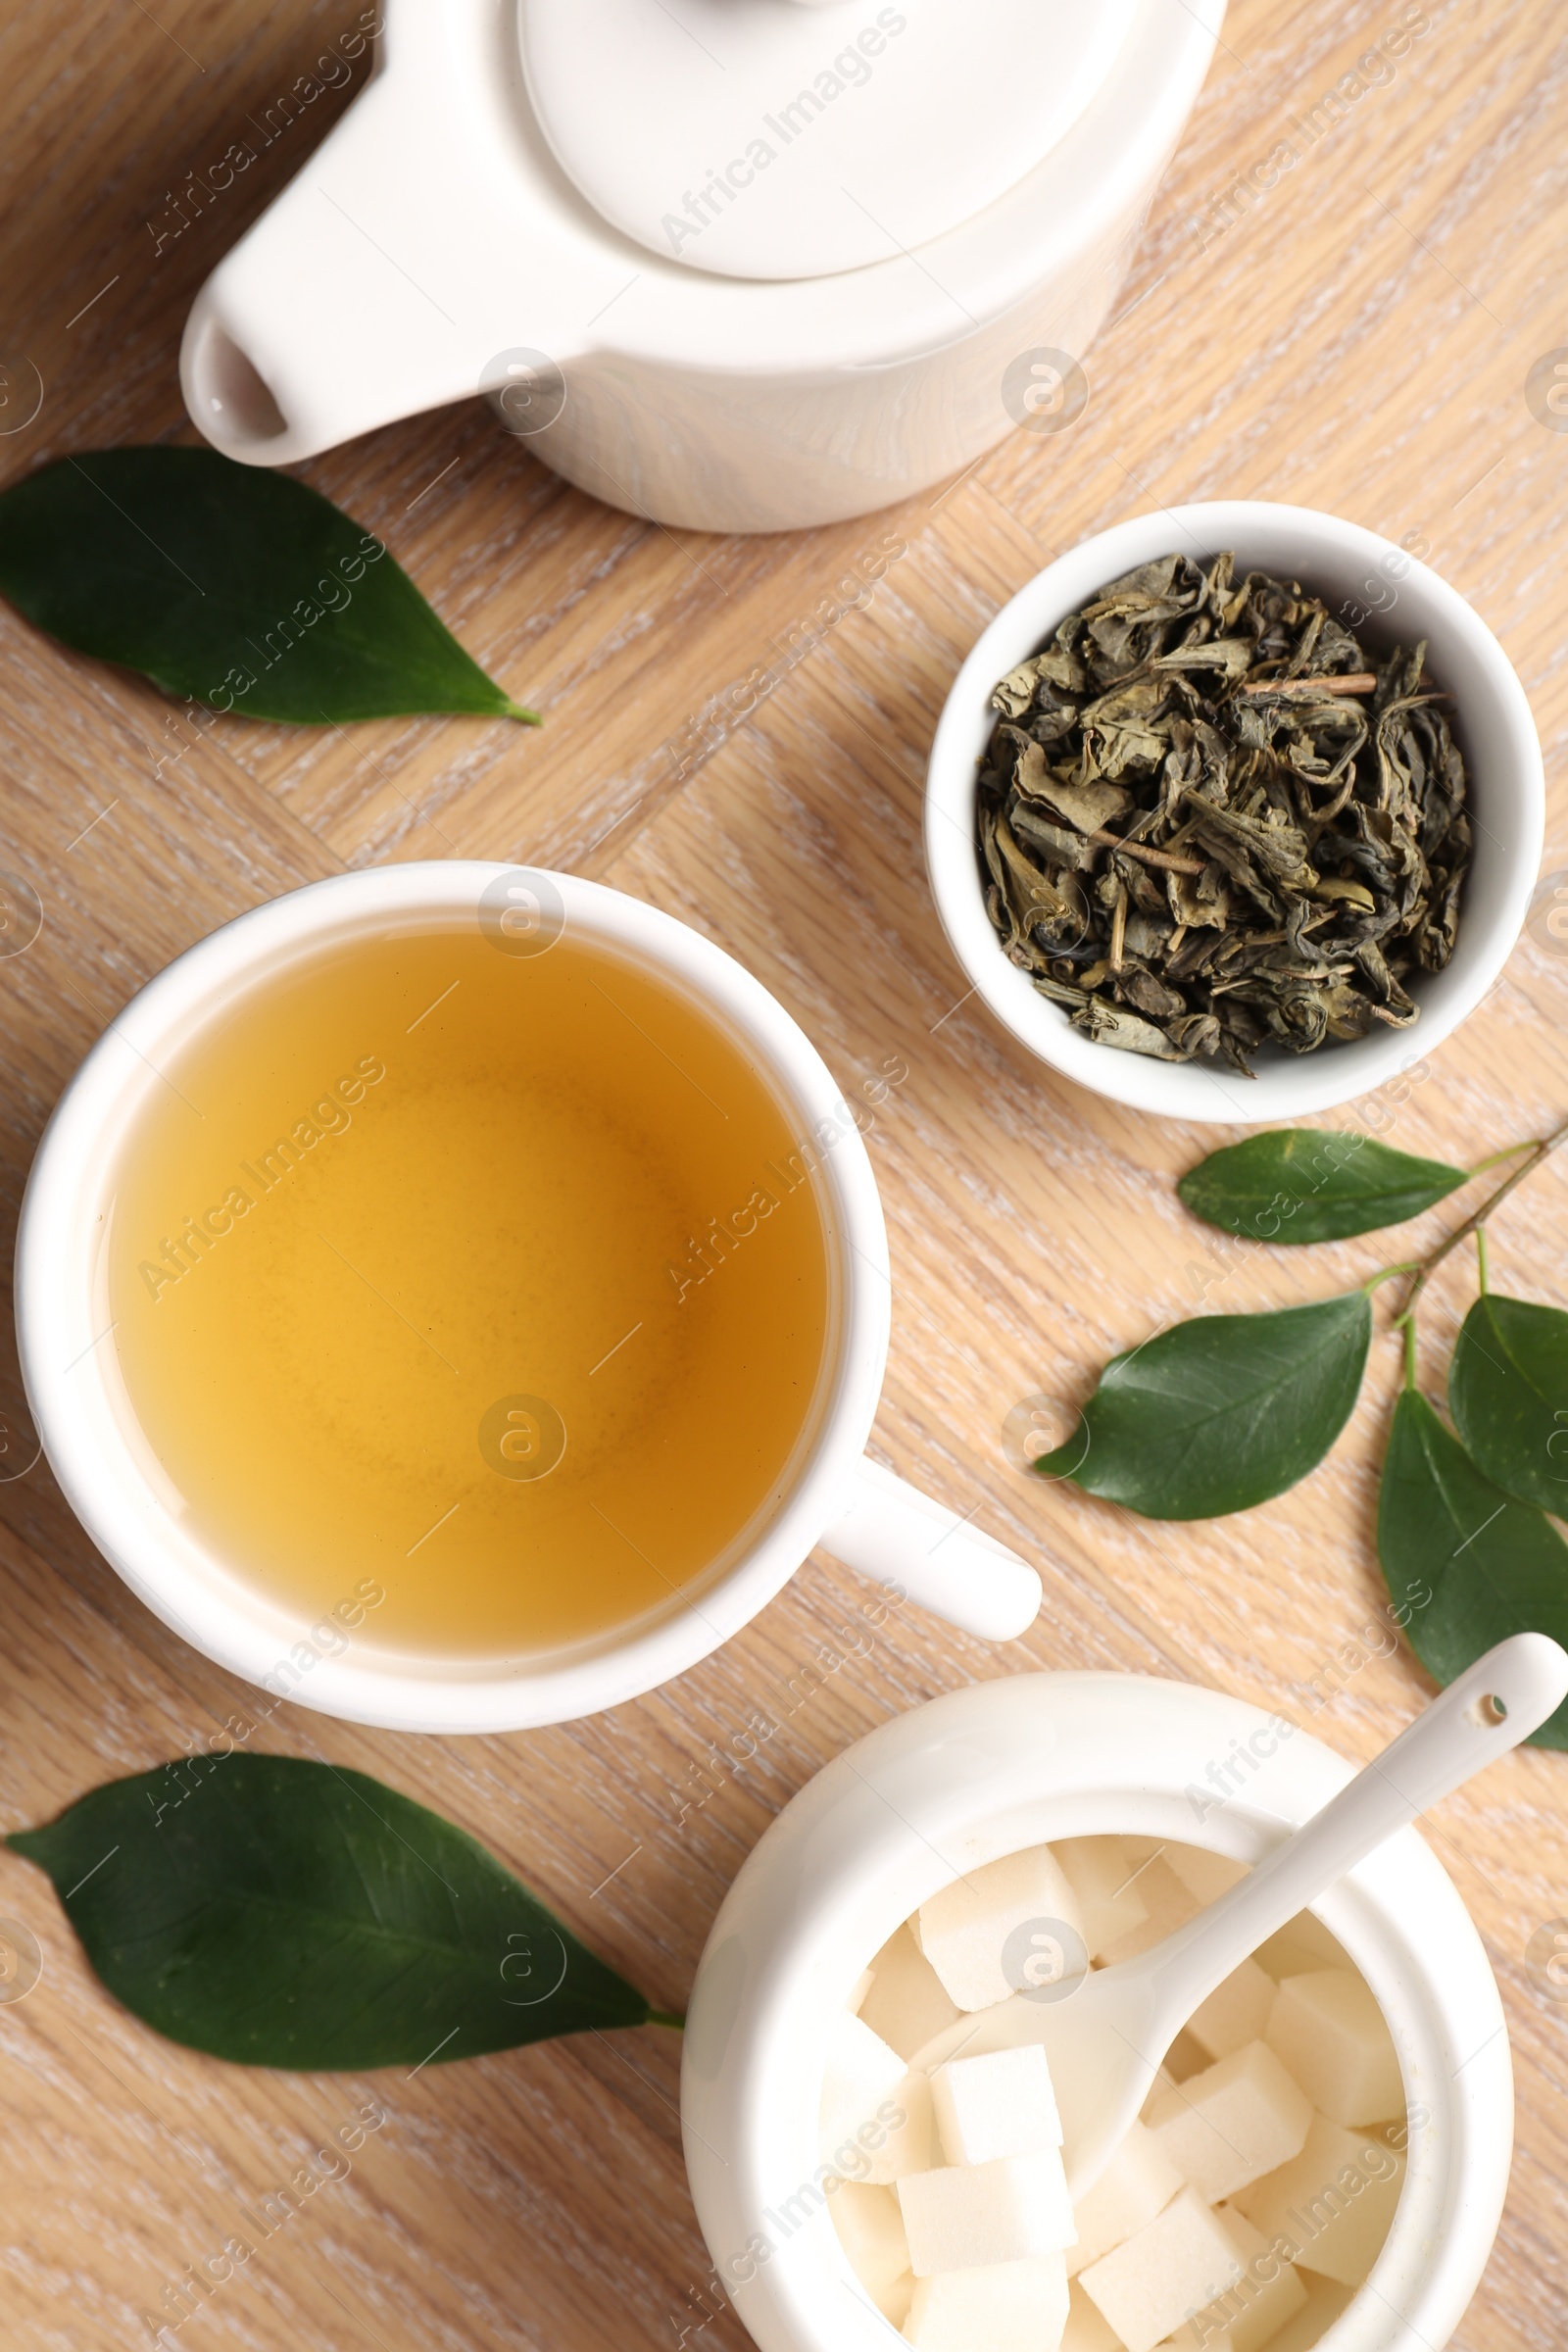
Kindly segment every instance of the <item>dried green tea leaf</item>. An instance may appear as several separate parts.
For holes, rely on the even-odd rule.
[[[1249,638],[1221,638],[1190,645],[1155,658],[1154,667],[1161,670],[1203,669],[1217,670],[1228,678],[1243,678],[1249,673],[1254,660],[1254,647]]]
[[[1500,1488],[1559,1517],[1568,1516],[1568,1314],[1554,1307],[1489,1294],[1477,1298],[1462,1327],[1448,1372],[1448,1401],[1458,1433],[1478,1468]]]
[[[1376,902],[1370,890],[1362,883],[1332,877],[1325,879],[1320,877],[1312,885],[1312,897],[1335,901],[1347,906],[1354,906],[1365,912],[1375,912]]]
[[[1021,664],[1001,681],[993,691],[992,706],[1005,716],[1015,718],[1027,710],[1034,697],[1039,675],[1037,663],[1032,660]]]
[[[1191,1057],[1156,1025],[1115,1004],[1096,999],[1089,1002],[1073,1017],[1072,1025],[1096,1042],[1174,1061]]]
[[[1379,662],[1309,590],[1256,571],[1240,580],[1224,553],[1205,567],[1172,554],[1108,584],[994,690],[998,721],[981,766],[978,824],[983,857],[987,823],[1005,815],[1021,855],[1053,888],[1066,875],[1089,882],[1087,931],[1068,946],[1049,914],[1031,922],[1027,884],[993,887],[987,904],[1006,953],[1036,975],[1088,996],[1078,1026],[1101,1042],[1165,1058],[1217,1057],[1248,1077],[1260,1049],[1301,1054],[1418,1019],[1409,982],[1452,954],[1471,847],[1465,770],[1441,703],[1424,674],[1425,646],[1391,649]],[[1171,918],[1133,937],[1129,913]]]
[[[1286,1129],[1259,1134],[1213,1152],[1179,1180],[1178,1195],[1192,1213],[1225,1230],[1271,1242],[1301,1244],[1338,1240],[1406,1221],[1442,1200],[1468,1180],[1465,1170],[1402,1153],[1363,1134]]]
[[[1418,1657],[1437,1682],[1446,1686],[1495,1643],[1520,1631],[1538,1631],[1568,1646],[1568,1547],[1540,1510],[1503,1493],[1486,1477],[1423,1396],[1408,1388],[1398,1398],[1380,1490],[1378,1543],[1384,1576]],[[1531,1739],[1542,1747],[1568,1748],[1567,1701]]]
[[[1153,1518],[1210,1518],[1250,1507],[1293,1487],[1324,1458],[1354,1407],[1373,1329],[1370,1300],[1357,1292],[1305,1306],[1267,1313],[1201,1317],[1179,1324],[1108,1364],[1067,1442],[1033,1465],[1045,1476],[1072,1478],[1087,1490]]]
[[[1095,847],[1079,832],[1054,823],[1027,801],[1019,799],[1010,810],[1010,822],[1015,836],[1050,869],[1064,867],[1074,872],[1091,870],[1095,862]]]

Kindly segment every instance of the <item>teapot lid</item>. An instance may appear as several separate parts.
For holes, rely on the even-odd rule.
[[[1137,0],[518,0],[522,58],[532,103],[557,160],[599,214],[655,253],[717,274],[771,280],[825,276],[885,261],[961,224],[1019,182],[1068,132],[1098,93],[1128,37]]]

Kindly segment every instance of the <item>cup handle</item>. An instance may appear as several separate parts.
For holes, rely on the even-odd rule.
[[[821,1548],[858,1573],[883,1584],[898,1584],[919,1605],[966,1632],[994,1641],[1015,1639],[1034,1621],[1042,1601],[1040,1576],[1018,1556],[911,1485],[867,1457],[858,1465],[844,1510],[819,1540]]]

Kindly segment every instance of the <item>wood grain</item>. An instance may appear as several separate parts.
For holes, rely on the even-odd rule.
[[[1434,562],[1499,632],[1529,690],[1548,757],[1548,872],[1568,865],[1561,587],[1568,438],[1542,428],[1522,396],[1529,365],[1568,337],[1568,27],[1536,0],[1433,0],[1429,32],[1264,194],[1212,209],[1403,13],[1394,0],[1235,0],[1208,86],[1152,215],[1115,320],[1088,359],[1093,400],[1070,434],[1009,440],[960,481],[906,508],[814,535],[722,542],[660,530],[567,489],[473,407],[391,427],[306,469],[388,541],[481,660],[547,717],[545,729],[406,720],[315,734],[228,721],[176,760],[152,691],[48,645],[0,610],[0,858],[45,904],[39,941],[0,966],[0,1258],[47,1111],[80,1054],[145,977],[216,923],[273,893],[348,866],[453,853],[529,858],[591,872],[678,913],[737,953],[798,1015],[846,1084],[902,1066],[869,1138],[893,1234],[896,1332],[876,1448],[1039,1561],[1048,1604],[1029,1638],[1002,1653],[901,1611],[864,1655],[846,1654],[852,1582],[821,1557],[727,1649],[664,1690],[594,1721],[504,1740],[403,1740],[282,1709],[268,1744],[372,1770],[467,1825],[662,2005],[680,2008],[722,1890],[770,1817],[817,1766],[886,1716],[972,1678],[1087,1665],[1201,1681],[1307,1715],[1324,1661],[1349,1657],[1380,1597],[1371,1524],[1396,1349],[1382,1338],[1357,1415],[1327,1466],[1296,1493],[1234,1521],[1159,1528],[1008,1469],[1000,1424],[1032,1392],[1077,1398],[1105,1355],[1183,1310],[1286,1302],[1363,1276],[1391,1253],[1378,1240],[1225,1263],[1175,1202],[1171,1179],[1216,1138],[1137,1117],[1055,1081],[976,1011],[934,925],[917,825],[924,750],[954,669],[995,607],[1058,549],[1154,503],[1238,494],[1313,503],[1432,545]],[[72,2352],[146,2342],[181,2310],[178,2287],[353,2110],[384,2115],[360,2151],[165,2341],[343,2352],[744,2341],[711,2300],[679,2155],[677,2037],[651,2030],[364,2081],[249,2074],[157,2041],[97,1988],[38,1874],[0,1855],[0,1907],[38,1936],[45,1975],[26,2001],[0,2007],[0,2310],[8,2345]],[[23,0],[0,28],[5,358],[38,369],[42,412],[0,445],[7,479],[72,448],[188,435],[173,372],[182,315],[200,279],[363,83],[363,66],[268,140],[268,108],[360,14],[348,1],[87,0],[71,16]],[[100,1779],[159,1762],[220,1723],[242,1692],[146,1614],[91,1549],[40,1465],[0,1485],[0,1827],[36,1822]],[[1501,1981],[1519,2072],[1519,2153],[1502,2236],[1458,2342],[1469,2352],[1550,2352],[1564,2342],[1567,2015],[1524,1959],[1532,1930],[1568,1912],[1564,1758],[1526,1751],[1440,1808],[1430,1834],[1473,1911]],[[1407,1148],[1464,1158],[1544,1128],[1568,1110],[1568,959],[1527,937],[1487,1004],[1378,1120]],[[1494,1284],[1561,1297],[1568,1171],[1549,1162],[1493,1236]],[[1427,1688],[1403,1653],[1350,1668],[1312,1727],[1354,1758],[1386,1740]],[[185,176],[249,137],[256,157],[225,196],[174,228]],[[1474,1278],[1456,1257],[1434,1287],[1423,1370],[1431,1388]],[[10,1359],[0,1362],[0,1408],[18,1465],[28,1450]],[[782,1729],[744,1765],[732,1737],[759,1706]],[[801,1704],[788,1686],[815,1658],[822,1688]]]

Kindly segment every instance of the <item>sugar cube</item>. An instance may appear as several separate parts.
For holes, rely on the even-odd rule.
[[[939,2154],[930,2079],[912,2069],[903,2076],[893,2095],[885,2139],[880,2139],[876,2129],[862,2130],[858,2141],[869,2162],[865,2178],[876,2183],[895,2183],[906,2174],[926,2171],[936,2163]]]
[[[1216,2213],[1236,2248],[1240,2274],[1224,2293],[1192,2318],[1167,2340],[1175,2352],[1210,2352],[1218,2341],[1228,2352],[1257,2352],[1272,2341],[1278,2329],[1307,2305],[1306,2288],[1295,2268],[1240,2214],[1222,2205]]]
[[[1069,2296],[1060,2253],[1048,2253],[999,2265],[975,2267],[916,2280],[904,2335],[918,2352],[1061,2352]]]
[[[1287,2239],[1296,2249],[1296,2260],[1304,2268],[1349,2287],[1363,2282],[1384,2243],[1403,2183],[1406,2158],[1374,2133],[1352,2131],[1321,2115],[1315,2117],[1298,2157],[1239,2196],[1240,2207],[1268,2240]]]
[[[1255,2040],[1180,2084],[1158,2093],[1146,2110],[1149,2123],[1172,2163],[1206,2201],[1214,2204],[1297,2155],[1304,2142],[1311,2118],[1311,2103],[1267,2043]]]
[[[1143,1925],[1149,1913],[1134,1878],[1138,1865],[1130,1858],[1121,1839],[1111,1835],[1054,1841],[1053,1849],[1079,1905],[1083,1933],[1091,1958],[1098,1958],[1106,1944]]]
[[[1135,2122],[1100,2176],[1074,2207],[1078,2242],[1067,2254],[1068,2277],[1072,2277],[1147,2226],[1181,2189],[1184,2180],[1155,2135],[1142,2122]]]
[[[1079,2275],[1085,2291],[1130,2352],[1151,2352],[1236,2278],[1242,2270],[1235,2245],[1224,2225],[1194,2188],[1184,2188],[1152,2223]]]
[[[1135,1956],[1165,1938],[1202,1907],[1176,1875],[1162,1855],[1157,1854],[1141,1866],[1133,1883],[1146,1909],[1143,1923],[1106,1942],[1099,1956],[1107,1964]]]
[[[1205,2070],[1212,2061],[1212,2055],[1193,2034],[1188,2028],[1183,2028],[1167,2051],[1160,2070],[1172,2082],[1183,2082],[1192,2076]]]
[[[1060,2147],[1062,2132],[1044,2048],[1039,2044],[952,2060],[931,2077],[934,2111],[942,2149],[950,2166],[983,2164],[995,2159]]]
[[[897,2184],[914,2276],[919,2278],[951,2271],[1016,2262],[1030,2256],[1058,2252],[1073,2243],[1075,2231],[1060,2152],[1054,2148],[971,2166],[948,2167],[903,2176]]]
[[[1306,2298],[1301,2310],[1269,2341],[1266,2352],[1314,2352],[1326,2332],[1353,2298],[1353,2289],[1302,2271],[1300,2276]],[[1223,2339],[1218,2346],[1212,2337],[1202,2352],[1224,2352]]]
[[[949,1997],[933,1968],[922,1954],[906,1922],[875,1957],[873,1984],[858,2010],[863,2020],[891,2046],[908,2060],[940,2033],[956,2023],[962,2013]]]
[[[906,2318],[914,2289],[906,2240],[897,2195],[892,2187],[845,2181],[829,2197],[829,2207],[838,2238],[858,2278],[883,2316],[897,2326]]]
[[[934,2128],[929,2081],[906,2068],[905,2061],[857,2017],[843,2012],[835,2022],[830,2036],[819,2113],[819,2160],[849,2179],[890,2183],[904,2172],[925,2170],[931,2164]]]
[[[1404,2095],[1398,2058],[1390,2032],[1370,1988],[1359,1975],[1342,1967],[1288,1977],[1280,1984],[1265,2038],[1319,2111],[1345,2126],[1357,2127],[1394,2118],[1404,2111]]]
[[[874,2295],[870,2298],[884,2318],[896,2328],[902,2329],[909,2314],[916,2282],[907,2271],[879,2296]]]
[[[917,1936],[922,1951],[959,2010],[971,2011],[1003,2001],[1018,1988],[1004,1967],[1004,1952],[1014,1931],[1038,1922],[1065,1924],[1082,1939],[1083,1926],[1076,1895],[1048,1846],[1023,1850],[977,1869],[946,1887],[919,1908]]]
[[[1253,2040],[1263,2038],[1276,1994],[1275,1981],[1251,1959],[1247,1959],[1209,1995],[1188,2021],[1187,2031],[1214,2060],[1227,2056]]]
[[[863,2125],[876,2118],[877,2107],[890,2099],[907,2070],[904,2059],[877,2036],[862,2020],[847,2012],[836,2018],[829,2034],[819,2116],[821,2144],[827,2161],[827,2152],[846,2140],[853,2141]]]
[[[1074,2279],[1070,2286],[1068,2313],[1059,2352],[1123,2352],[1122,2341]]]
[[[1163,1858],[1201,1907],[1206,1907],[1248,1875],[1248,1866],[1202,1848],[1184,1845],[1169,1845],[1164,1849]]]
[[[1278,1981],[1287,1976],[1332,1967],[1346,1968],[1350,1964],[1344,1948],[1311,1912],[1301,1912],[1256,1949],[1252,1958]]]

